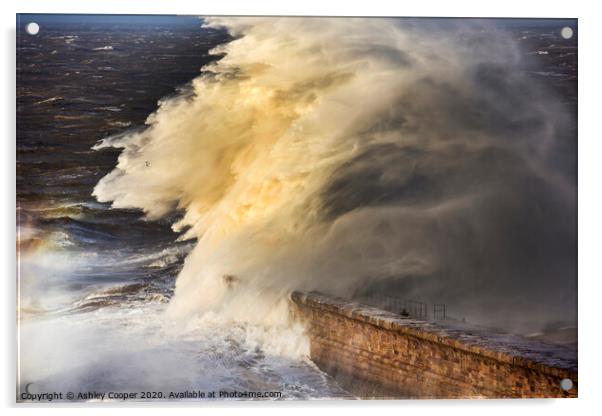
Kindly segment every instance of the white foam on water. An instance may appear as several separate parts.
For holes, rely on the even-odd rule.
[[[21,323],[20,386],[28,385],[29,392],[61,391],[84,392],[90,391],[105,392],[113,391],[120,392],[160,391],[165,393],[195,390],[206,391],[281,391],[283,398],[307,398],[340,396],[344,394],[329,378],[318,370],[306,357],[308,347],[300,327],[284,328],[249,325],[209,314],[188,321],[185,325],[167,318],[164,312],[165,305],[160,303],[149,303],[130,307],[118,307],[102,308],[92,312],[31,319]]]

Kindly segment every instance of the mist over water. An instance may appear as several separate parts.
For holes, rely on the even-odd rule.
[[[485,21],[289,18],[207,18],[205,25],[226,28],[236,39],[213,50],[225,57],[206,66],[186,93],[163,100],[144,130],[104,139],[95,148],[115,147],[123,149],[115,169],[96,184],[93,195],[117,208],[141,208],[149,220],[156,220],[181,209],[186,214],[172,226],[185,239],[197,239],[177,279],[175,293],[169,304],[169,316],[180,319],[212,313],[223,318],[273,325],[288,325],[286,294],[294,289],[317,290],[347,297],[374,290],[448,304],[457,316],[517,331],[537,330],[553,321],[571,322],[576,319],[576,189],[575,119],[570,106],[529,76],[515,40]]]

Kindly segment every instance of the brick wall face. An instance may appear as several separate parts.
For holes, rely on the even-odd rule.
[[[365,397],[428,398],[458,398],[577,397],[577,374],[568,370],[543,365],[482,348],[466,345],[414,327],[410,328],[404,326],[403,319],[397,319],[386,313],[376,317],[364,312],[341,306],[341,300],[332,303],[324,296],[294,292],[292,298],[295,316],[306,324],[311,346],[311,358],[320,368],[340,381],[342,385]],[[560,389],[560,380],[570,378],[575,386],[568,392]]]

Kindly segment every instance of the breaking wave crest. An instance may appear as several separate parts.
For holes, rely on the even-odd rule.
[[[169,312],[175,316],[215,313],[238,320],[286,324],[286,293],[293,289],[320,290],[348,297],[374,288],[448,303],[457,311],[478,321],[499,323],[503,312],[503,326],[534,326],[575,313],[574,265],[576,252],[575,211],[573,120],[564,105],[520,70],[524,59],[512,39],[479,21],[466,23],[384,19],[260,18],[209,18],[204,25],[227,28],[235,39],[212,51],[224,57],[206,67],[187,92],[161,101],[158,110],[148,118],[146,129],[103,140],[95,148],[112,147],[123,148],[116,168],[96,185],[93,195],[120,208],[141,208],[151,221],[179,209],[186,215],[172,226],[184,239],[198,239],[178,277]],[[549,288],[545,298],[541,296],[541,287]]]

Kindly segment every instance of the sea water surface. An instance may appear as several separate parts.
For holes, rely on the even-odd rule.
[[[118,151],[108,149],[97,151],[91,149],[102,138],[143,127],[147,116],[155,110],[159,99],[186,89],[186,83],[199,74],[201,66],[220,57],[207,55],[209,50],[231,38],[223,31],[201,28],[201,21],[195,17],[93,18],[23,16],[18,23],[17,204],[19,271],[19,327],[18,400],[30,398],[29,393],[74,392],[75,400],[110,399],[106,393],[137,393],[136,399],[194,399],[194,392],[217,392],[216,398],[247,398],[245,392],[266,394],[265,399],[281,399],[349,396],[306,358],[307,345],[300,328],[294,333],[249,326],[207,315],[182,324],[166,318],[164,311],[173,291],[175,278],[194,242],[178,242],[168,219],[157,222],[144,221],[139,210],[110,209],[110,204],[97,202],[91,193],[96,182],[115,166]],[[42,26],[38,36],[29,36],[21,29],[33,18]],[[157,392],[152,397],[142,397],[140,393]],[[219,392],[230,392],[230,396],[219,397]]]

